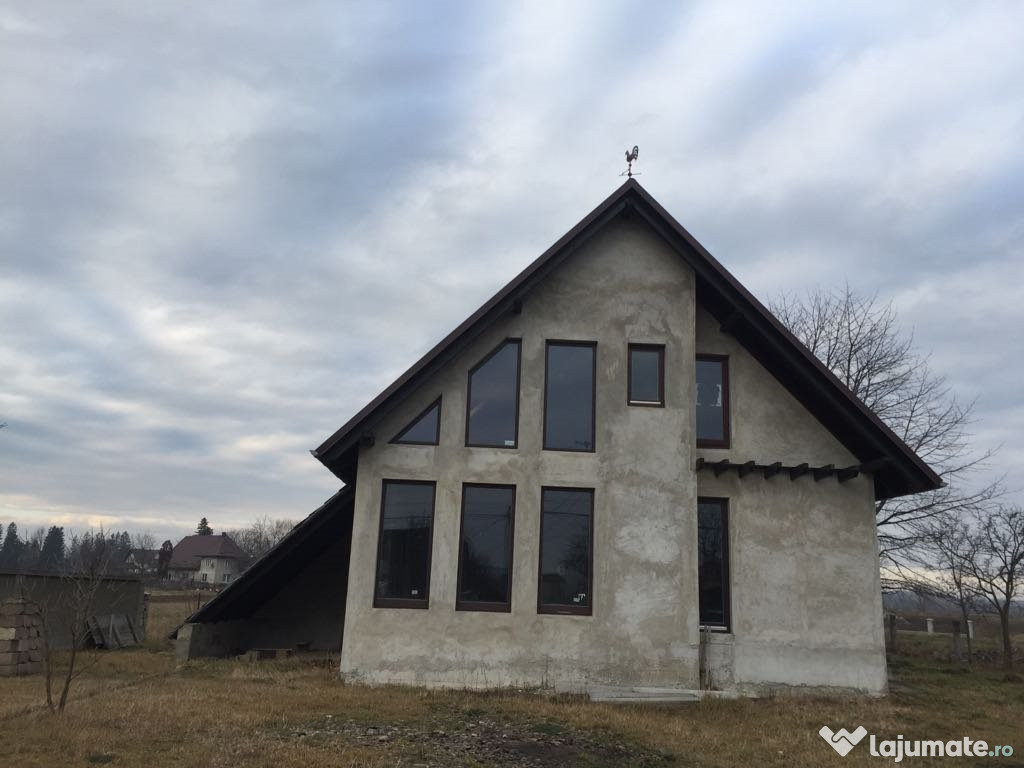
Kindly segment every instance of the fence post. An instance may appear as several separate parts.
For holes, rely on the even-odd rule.
[[[888,616],[888,626],[890,650],[896,651],[896,639],[897,635],[896,628],[896,620],[897,618],[895,614],[890,613]]]
[[[974,630],[974,620],[967,620],[967,634],[970,639],[974,639],[975,635]]]
[[[934,634],[934,618],[926,618],[926,628],[928,634]]]
[[[960,658],[960,634],[961,628],[960,621],[954,619],[952,622],[951,647],[951,655],[955,658]]]

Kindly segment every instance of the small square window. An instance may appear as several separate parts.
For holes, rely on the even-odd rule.
[[[630,344],[628,348],[628,404],[635,406],[664,407],[664,397],[664,357],[665,349],[663,345],[640,344]]]

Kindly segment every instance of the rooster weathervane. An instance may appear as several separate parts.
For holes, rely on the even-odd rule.
[[[626,176],[632,178],[633,174],[632,169],[632,163],[638,160],[638,146],[634,145],[633,149],[625,151],[625,158],[627,162],[627,170],[619,176]],[[639,172],[635,175],[640,175]]]

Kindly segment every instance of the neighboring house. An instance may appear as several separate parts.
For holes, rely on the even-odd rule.
[[[125,559],[125,570],[131,574],[141,576],[154,576],[158,574],[160,555],[161,550],[155,549],[132,548],[128,553]]]
[[[184,538],[173,548],[168,570],[170,580],[186,581],[204,584],[217,585],[228,584],[243,571],[248,562],[248,557],[226,533],[215,535],[191,535]]]
[[[632,178],[313,452],[346,486],[178,631],[179,655],[190,658],[274,645],[341,649],[341,671],[349,680],[453,686],[539,685],[585,691],[718,688],[755,692],[791,687],[883,693],[887,688],[874,502],[939,487],[938,476],[856,398]]]

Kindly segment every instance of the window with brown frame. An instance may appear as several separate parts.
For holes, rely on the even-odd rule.
[[[435,484],[431,481],[383,480],[374,601],[374,607],[415,608],[428,608]]]
[[[728,358],[726,356],[701,354],[696,356],[696,424],[697,446],[709,448],[728,448],[730,443]]]
[[[546,346],[544,419],[544,450],[594,452],[595,443],[596,342],[566,341],[547,341]]]
[[[438,445],[439,439],[441,404],[441,396],[419,414],[394,437],[391,442],[395,444],[418,445]]]
[[[500,485],[465,483],[463,487],[456,610],[509,611],[511,604],[511,588],[516,487],[511,485]]]
[[[542,487],[538,613],[592,615],[593,546],[593,512],[594,490],[584,488]]]
[[[665,349],[664,345],[644,344],[628,344],[628,385],[627,402],[631,406],[663,407],[665,403],[664,396],[664,361]]]
[[[702,498],[698,499],[698,566],[699,620],[701,625],[728,631],[730,627],[729,553],[728,516],[728,500],[723,498]]]
[[[517,448],[518,436],[521,343],[519,339],[509,339],[503,342],[469,371],[467,393],[466,446],[481,447]]]

